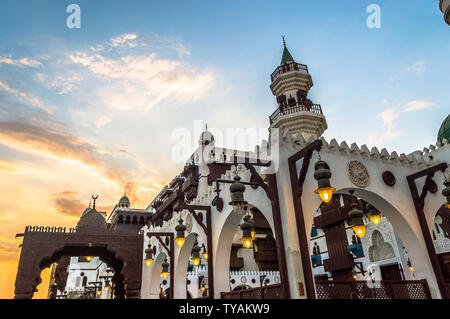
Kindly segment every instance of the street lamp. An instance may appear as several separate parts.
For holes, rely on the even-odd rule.
[[[352,208],[349,213],[350,223],[351,226],[354,231],[359,238],[360,238],[364,237],[365,233],[365,229],[366,227],[363,220],[364,213],[360,210],[356,201],[357,200],[354,200],[351,205]]]
[[[167,279],[167,278],[169,275],[169,262],[168,264],[167,259],[166,257],[162,265],[161,279],[162,278]]]
[[[184,244],[186,239],[185,237],[185,233],[186,227],[183,223],[183,221],[181,217],[180,218],[178,221],[180,223],[175,227],[176,233],[176,238],[174,239],[176,243],[179,248],[183,247]]]
[[[240,227],[242,231],[242,236],[241,240],[245,248],[250,248],[252,245],[253,240],[252,233],[253,224],[250,220],[250,216],[248,215],[247,214],[244,218],[244,222],[240,225]]]
[[[318,183],[318,187],[315,191],[325,203],[331,202],[332,194],[336,189],[331,186],[330,182],[331,172],[327,163],[319,159],[319,161],[315,163],[314,170],[315,168],[314,177]]]
[[[197,266],[199,265],[201,260],[200,255],[199,253],[201,249],[198,245],[198,241],[196,240],[191,252],[192,252],[192,261],[195,266]]]
[[[234,178],[234,182],[230,187],[231,198],[231,202],[228,203],[233,206],[233,209],[235,213],[240,214],[244,211],[244,208],[247,203],[244,199],[244,197],[245,185],[240,182],[240,178],[237,174]]]
[[[379,211],[373,206],[369,204],[368,207],[368,216],[370,220],[371,220],[373,224],[377,226],[380,223],[381,219],[381,215]]]

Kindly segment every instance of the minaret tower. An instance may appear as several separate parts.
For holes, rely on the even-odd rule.
[[[327,128],[327,123],[322,111],[321,106],[312,102],[307,96],[310,88],[314,85],[310,74],[309,74],[307,65],[296,63],[286,46],[285,40],[283,35],[283,44],[284,48],[280,66],[277,67],[271,76],[271,83],[270,87],[272,92],[276,97],[278,106],[277,110],[270,116],[270,129],[274,128],[278,128],[282,130],[288,129],[290,133],[294,136],[301,133],[305,139],[309,139],[311,136],[316,139],[320,137]]]

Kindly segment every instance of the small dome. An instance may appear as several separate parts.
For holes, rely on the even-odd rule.
[[[214,142],[214,136],[209,131],[205,130],[205,132],[204,130],[200,136],[199,141],[199,145],[208,145]]]
[[[125,195],[119,200],[118,206],[121,208],[129,208],[130,206],[130,202],[129,198]]]
[[[450,116],[449,114],[443,122],[439,130],[438,135],[438,139],[437,141],[442,143],[442,141],[444,138],[450,141]]]

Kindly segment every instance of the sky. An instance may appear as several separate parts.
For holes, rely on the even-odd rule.
[[[267,131],[270,116],[276,108],[275,98],[270,91],[270,75],[280,62],[282,51],[281,35],[285,35],[288,48],[296,61],[308,65],[314,84],[308,96],[321,106],[329,124],[324,138],[378,147],[407,154],[436,143],[438,128],[450,110],[449,74],[450,28],[444,21],[437,0],[277,1],[160,1],[0,0],[0,194],[0,298],[12,298],[19,256],[20,239],[13,238],[28,225],[74,226],[93,193],[98,194],[97,207],[109,213],[125,191],[130,198],[132,207],[145,208],[164,185],[182,170],[185,159],[175,161],[172,155],[177,133],[181,129],[189,139],[188,152],[195,149],[199,133],[195,125],[220,130],[231,128],[261,128]],[[66,7],[76,3],[81,9],[81,28],[68,28]],[[380,28],[368,28],[366,7],[376,3],[380,9]],[[44,281],[35,297],[46,297],[46,289]]]

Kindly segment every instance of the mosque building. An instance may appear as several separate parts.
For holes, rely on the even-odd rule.
[[[271,75],[270,89],[275,97],[276,109],[269,117],[269,138],[251,151],[227,149],[217,145],[213,134],[206,130],[200,135],[197,148],[189,158],[179,174],[144,208],[134,208],[125,194],[106,218],[94,206],[85,210],[76,226],[69,230],[53,227],[28,226],[20,236],[23,240],[14,298],[31,298],[39,283],[41,270],[55,264],[55,278],[50,288],[52,298],[136,298],[147,299],[170,298],[184,299],[195,298],[236,299],[257,298],[328,299],[343,298],[382,299],[407,298],[405,299],[450,298],[450,173],[447,165],[450,160],[450,114],[443,122],[435,142],[421,150],[406,154],[333,139],[325,140],[322,136],[328,125],[323,107],[312,101],[308,94],[314,82],[307,65],[296,62],[283,40],[282,60]],[[440,9],[449,3],[443,0]]]

